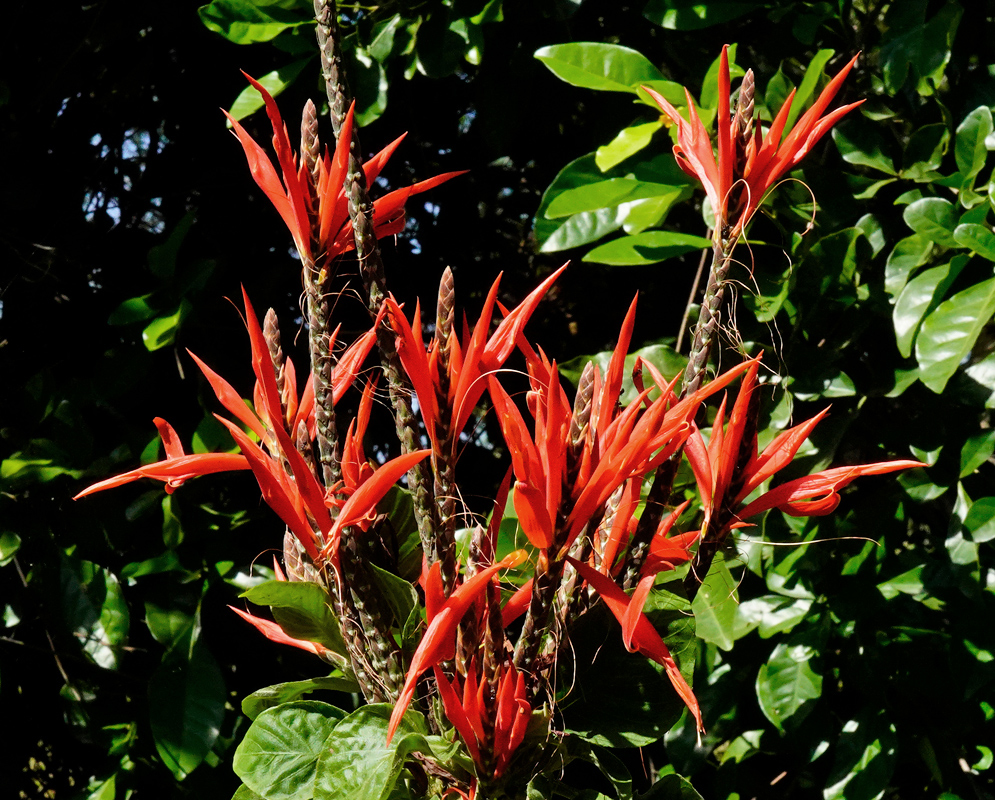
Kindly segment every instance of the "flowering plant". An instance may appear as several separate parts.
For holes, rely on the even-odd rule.
[[[635,325],[636,301],[630,306],[605,370],[587,364],[571,401],[556,362],[530,340],[527,323],[564,268],[559,269],[510,310],[498,302],[498,276],[476,321],[457,326],[453,272],[442,274],[434,325],[427,342],[418,305],[409,313],[387,290],[377,239],[403,229],[404,200],[459,174],[448,173],[371,201],[366,187],[380,174],[397,142],[361,165],[357,133],[334,72],[336,40],[329,3],[321,3],[318,30],[336,147],[322,154],[314,104],[304,106],[300,155],[294,153],[274,99],[255,80],[272,124],[279,174],[264,150],[232,119],[253,177],[287,225],[302,261],[311,367],[302,379],[282,350],[275,312],[260,322],[247,295],[242,294],[255,381],[249,405],[230,383],[194,357],[230,419],[221,418],[241,453],[186,455],[172,426],[157,418],[166,459],[92,485],[81,496],[147,477],[163,480],[170,492],[195,475],[251,469],[265,501],[284,523],[283,565],[274,564],[274,579],[248,589],[246,600],[271,609],[273,620],[236,607],[235,611],[270,640],[315,653],[332,674],[263,691],[274,703],[250,703],[254,720],[234,760],[244,797],[440,797],[518,798],[541,795],[572,760],[586,760],[612,776],[611,756],[599,748],[609,736],[584,707],[607,701],[574,694],[567,676],[587,671],[582,652],[604,649],[604,659],[648,660],[650,673],[703,732],[704,714],[693,690],[687,625],[667,624],[666,608],[685,612],[729,533],[774,508],[791,515],[827,515],[840,503],[839,491],[856,477],[920,466],[907,460],[839,467],[763,489],[793,458],[822,414],[785,432],[759,451],[759,358],[746,359],[706,380],[731,250],[769,187],[853,104],[821,117],[854,62],[850,62],[782,142],[789,101],[763,139],[749,112],[752,79],[744,80],[735,119],[731,117],[729,69],[724,49],[719,73],[718,158],[693,104],[688,124],[662,96],[655,96],[678,129],[677,163],[702,181],[716,215],[713,267],[686,374],[671,378],[640,358],[632,372],[634,398],[622,404],[625,363]],[[494,413],[512,463],[486,521],[460,530],[459,441],[483,403]],[[358,378],[375,345],[387,382],[402,454],[373,466],[363,447],[377,384],[367,381],[356,417],[341,431],[335,406]],[[359,264],[372,327],[338,355],[330,301],[332,282],[353,250]],[[671,501],[678,471],[687,462],[700,492],[700,509]],[[516,353],[529,378],[523,413],[503,372]],[[362,695],[350,710],[301,697],[321,689]],[[415,525],[404,531],[387,496],[410,495]],[[618,632],[597,637],[591,624],[614,617]],[[724,391],[739,383],[727,424]],[[516,524],[510,537],[503,523],[510,509]],[[719,401],[709,426],[705,401]]]

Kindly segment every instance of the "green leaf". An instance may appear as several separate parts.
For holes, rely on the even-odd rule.
[[[908,282],[896,301],[893,313],[893,319],[898,350],[905,359],[911,355],[914,342],[921,323],[926,314],[935,309],[969,260],[968,256],[957,256],[948,264],[926,270],[912,280]]]
[[[237,44],[246,44],[269,41],[287,29],[303,25],[313,25],[314,20],[310,9],[306,15],[302,13],[296,3],[287,3],[282,0],[213,0],[210,4],[200,7],[198,13],[202,23],[210,30]]]
[[[735,626],[738,604],[737,582],[729,570],[723,554],[719,552],[714,559],[713,564],[692,603],[697,636],[704,641],[712,643],[724,650],[731,650],[735,640]]]
[[[702,796],[696,791],[687,779],[674,773],[662,775],[646,793],[639,795],[637,800],[703,800]]]
[[[890,175],[897,175],[892,158],[884,152],[885,145],[883,137],[878,128],[865,121],[851,120],[832,129],[832,137],[843,159],[851,164],[873,168]]]
[[[604,208],[597,211],[579,213],[562,222],[546,219],[546,211],[551,203],[561,194],[571,189],[604,180],[605,176],[596,164],[596,154],[590,153],[571,162],[564,167],[546,190],[535,216],[534,229],[535,236],[542,252],[553,252],[588,244],[621,227],[624,213],[615,208]]]
[[[394,617],[395,624],[398,629],[402,629],[411,615],[419,608],[417,591],[411,583],[373,564],[369,564],[374,582],[381,598],[386,601]]]
[[[622,390],[620,402],[624,407],[633,401],[637,394],[631,377],[637,358],[650,363],[658,369],[664,377],[671,378],[683,372],[686,368],[687,358],[666,344],[652,344],[627,355],[624,362]],[[587,363],[592,360],[604,376],[612,355],[612,351],[604,351],[594,355],[578,356],[559,365],[559,372],[576,387]]]
[[[150,601],[145,601],[146,621],[153,638],[167,649],[167,654],[174,650],[184,658],[188,658],[199,636],[200,630],[199,608],[196,614],[189,614],[175,608],[163,608]]]
[[[968,438],[961,450],[960,457],[960,470],[959,477],[964,478],[972,474],[995,453],[995,431],[988,430],[974,435]]]
[[[956,242],[989,260],[995,262],[995,234],[987,225],[973,224],[960,224],[954,229],[953,236]]]
[[[972,503],[963,523],[964,527],[969,531],[972,541],[977,543],[990,541],[995,539],[995,497],[983,497]]]
[[[154,351],[174,343],[176,334],[184,319],[189,313],[192,307],[185,298],[174,311],[166,315],[158,317],[145,328],[142,333],[143,342],[147,350]]]
[[[234,754],[233,769],[244,784],[267,800],[307,800],[313,796],[319,759],[326,750],[326,743],[336,727],[346,716],[346,712],[328,704],[315,701],[293,701],[261,712],[253,722]]]
[[[195,646],[192,659],[170,658],[156,670],[149,682],[149,709],[151,728],[159,756],[177,779],[182,780],[200,764],[211,751],[218,736],[223,719],[226,696],[225,684],[216,661],[203,646]]]
[[[807,68],[793,100],[784,130],[790,131],[801,112],[805,109],[819,82],[822,77],[825,66],[835,53],[833,49],[820,49],[813,57]]]
[[[662,122],[658,120],[652,122],[635,124],[621,130],[610,143],[597,149],[595,161],[599,169],[605,171],[615,166],[646,147],[652,139],[654,134],[662,127]]]
[[[950,135],[948,127],[941,122],[917,128],[913,133],[905,149],[902,174],[903,178],[919,181],[930,181],[938,177],[936,171],[941,165],[949,143]]]
[[[922,577],[925,568],[922,564],[914,568],[881,583],[877,584],[877,588],[886,600],[891,600],[901,594],[916,596],[925,592]]]
[[[915,232],[935,243],[947,247],[954,247],[958,244],[953,235],[958,223],[956,210],[952,203],[942,198],[926,197],[911,203],[903,212],[903,218],[908,226]]]
[[[955,151],[956,164],[962,179],[962,188],[973,188],[974,179],[983,168],[989,155],[985,140],[995,131],[991,109],[986,106],[980,106],[966,116],[956,130]]]
[[[300,74],[305,66],[310,62],[312,58],[303,58],[295,61],[276,70],[269,72],[256,80],[275,98],[282,93]],[[248,85],[238,96],[229,110],[229,114],[236,120],[241,120],[264,107],[263,97],[254,86]]]
[[[808,613],[812,605],[812,601],[804,598],[798,599],[787,598],[779,595],[766,595],[743,602],[738,606],[733,631],[734,638],[739,639],[757,627],[760,638],[769,638],[775,634],[790,631],[802,621]]]
[[[711,248],[712,241],[703,237],[669,231],[652,230],[630,236],[624,236],[592,249],[583,257],[582,261],[605,264],[610,266],[641,265],[656,263],[696,250]]]
[[[995,312],[995,277],[960,292],[942,303],[923,321],[915,346],[916,357],[920,367],[920,380],[935,393],[941,393],[961,362],[970,352],[981,331]]]
[[[282,683],[260,689],[245,697],[241,703],[241,710],[250,720],[254,720],[265,710],[295,701],[307,694],[317,691],[332,691],[350,693],[359,692],[359,687],[355,680],[337,673],[332,676]]]
[[[325,589],[314,583],[271,580],[251,587],[241,595],[256,604],[269,606],[273,611],[274,618],[287,634],[294,638],[317,642],[336,653],[345,654],[346,650],[337,619],[331,608],[331,601]]]
[[[107,321],[109,325],[116,326],[126,325],[151,318],[157,313],[157,309],[148,303],[153,293],[131,298],[122,302],[110,315]]]
[[[561,80],[576,86],[597,90],[635,93],[639,85],[647,81],[665,79],[661,72],[642,54],[629,48],[616,45],[591,42],[577,42],[544,47],[535,52],[534,57],[541,61]]]
[[[887,719],[882,711],[877,714],[865,713],[850,721],[844,725],[835,749],[835,760],[823,792],[824,800],[874,800],[881,797],[888,785],[896,763],[897,738],[895,728]]]
[[[643,11],[643,16],[650,21],[666,29],[677,30],[697,30],[733,20],[767,4],[737,0],[701,2],[701,0],[649,0]]]
[[[799,637],[793,637],[787,641],[778,644],[765,664],[761,666],[756,685],[756,691],[762,712],[777,729],[783,732],[787,726],[795,727],[806,717],[822,693],[821,659],[817,650]]]
[[[350,714],[336,726],[326,741],[318,766],[315,784],[314,800],[386,800],[391,793],[409,755],[414,752],[431,753],[449,743],[427,735],[427,726],[422,715],[410,709],[404,716],[390,746],[386,745],[387,729],[393,706],[387,704],[366,705]],[[450,747],[450,755],[456,751]]]
[[[885,34],[881,41],[880,56],[885,88],[890,95],[897,94],[910,76],[916,84],[919,94],[926,96],[933,94],[933,86],[939,84],[950,57],[950,48],[963,11],[960,3],[949,0],[927,23],[925,19],[927,2],[923,0],[907,0],[902,3],[892,5],[885,19]]]
[[[630,178],[611,178],[565,190],[557,195],[549,204],[544,213],[546,217],[552,219],[569,216],[582,212],[591,211],[641,199],[663,197],[675,202],[685,191],[685,187],[641,181]]]
[[[11,562],[16,555],[20,547],[21,541],[21,537],[17,534],[9,531],[0,532],[0,567],[5,566]]]
[[[885,290],[893,297],[897,296],[902,290],[913,270],[927,261],[933,246],[930,240],[918,234],[914,234],[898,241],[888,256],[885,268]]]
[[[61,563],[59,580],[63,620],[89,660],[105,669],[117,669],[120,650],[127,642],[130,619],[128,607],[116,576],[108,570],[92,562],[64,556]]]

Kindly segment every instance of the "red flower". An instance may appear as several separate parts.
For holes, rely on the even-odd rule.
[[[713,154],[711,139],[699,117],[690,94],[685,89],[690,120],[686,122],[664,97],[647,86],[643,88],[678,128],[678,144],[673,148],[678,163],[686,173],[702,182],[716,218],[716,229],[720,234],[724,225],[731,225],[731,232],[723,238],[735,239],[742,231],[770,188],[788,171],[796,166],[809,151],[839,119],[861,104],[863,100],[841,107],[822,117],[856,60],[857,55],[830,81],[812,106],[797,121],[794,127],[782,138],[794,96],[793,89],[762,140],[759,121],[754,126],[753,137],[742,143],[743,158],[737,161],[735,144],[741,133],[738,121],[730,118],[730,79],[727,50],[724,45],[720,58],[717,119],[718,157]],[[730,218],[728,206],[732,190],[742,181],[744,201],[733,212],[735,219]]]
[[[450,337],[449,388],[446,401],[452,432],[462,432],[486,387],[486,377],[500,369],[514,350],[523,328],[552,284],[566,268],[566,264],[546,279],[513,310],[507,313],[493,333],[489,334],[501,276],[494,281],[485,301],[480,317],[472,330],[460,340],[454,329]],[[440,407],[437,345],[434,338],[426,349],[422,335],[420,308],[417,304],[411,326],[392,296],[387,301],[391,324],[397,337],[398,354],[416,392],[424,423],[434,449],[438,452],[437,427],[442,411]],[[458,437],[453,436],[453,444],[458,443]]]
[[[705,512],[705,526],[722,510],[724,528],[739,527],[743,520],[772,508],[777,508],[793,516],[821,516],[832,512],[840,502],[839,491],[860,475],[881,474],[925,465],[919,461],[901,460],[830,469],[788,482],[765,493],[744,507],[742,502],[767,480],[790,463],[800,447],[828,411],[824,410],[814,417],[779,434],[761,453],[757,453],[755,419],[749,419],[758,412],[755,403],[751,411],[750,397],[757,387],[758,362],[754,361],[744,376],[727,427],[723,431],[725,400],[719,407],[707,448],[697,428],[688,438],[685,450],[695,475]],[[744,441],[747,430],[752,431],[752,441]],[[750,455],[738,468],[746,450]],[[728,496],[732,486],[736,486],[735,495]]]
[[[151,478],[164,481],[166,492],[171,493],[188,479],[209,473],[249,469],[250,465],[244,456],[230,453],[212,454],[185,454],[176,432],[164,419],[156,417],[154,421],[164,445],[166,456],[164,460],[138,468],[129,472],[95,483],[75,496],[74,500],[94,493],[126,484],[142,478]]]
[[[492,754],[495,759],[493,778],[498,778],[502,775],[515,751],[523,740],[532,711],[527,699],[525,676],[506,660],[501,666],[496,699],[495,719],[490,720],[494,738]],[[488,708],[484,696],[487,686],[478,677],[474,660],[460,688],[458,674],[451,684],[437,665],[434,671],[446,716],[459,733],[478,768],[483,767],[480,746],[486,741],[484,723]]]
[[[387,740],[388,745],[413,697],[417,680],[422,673],[455,655],[456,633],[458,624],[498,571],[515,567],[526,559],[526,551],[518,550],[469,578],[445,598],[441,575],[441,563],[437,561],[432,565],[425,582],[425,601],[428,626],[411,660],[405,683],[390,719]]]
[[[269,157],[236,120],[225,112],[245,152],[253,178],[274,205],[292,234],[299,253],[312,262],[323,256],[330,260],[355,247],[343,185],[348,169],[349,148],[352,140],[353,112],[351,107],[342,127],[333,157],[326,152],[320,161],[317,183],[291,147],[288,132],[273,98],[261,84],[246,74],[247,80],[261,93],[274,132],[273,143],[283,178],[282,183]],[[373,222],[376,236],[380,238],[400,232],[404,226],[404,204],[410,195],[423,192],[463,172],[450,172],[389,193],[374,202]],[[402,135],[363,165],[367,184],[371,185],[403,138]],[[318,199],[318,209],[311,208],[312,187]],[[317,234],[317,247],[312,249],[312,230]]]
[[[559,511],[566,492],[570,501],[560,552],[564,552],[609,496],[627,480],[646,475],[675,452],[691,431],[691,421],[702,399],[722,389],[747,367],[743,364],[725,373],[689,397],[677,402],[668,388],[656,401],[649,401],[650,389],[643,390],[625,410],[618,410],[625,358],[634,323],[635,300],[627,315],[600,392],[593,397],[594,405],[574,473],[568,475],[569,432],[572,409],[560,382],[556,364],[531,351],[522,339],[519,346],[526,352],[532,386],[529,405],[536,422],[533,437],[512,399],[493,376],[489,381],[491,397],[511,456],[516,479],[514,503],[523,531],[535,547],[550,548],[556,539]]]

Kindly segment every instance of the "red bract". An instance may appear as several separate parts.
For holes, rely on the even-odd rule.
[[[451,430],[458,432],[463,429],[486,388],[486,377],[500,369],[513,351],[524,327],[542,298],[566,267],[566,264],[546,279],[503,319],[491,335],[490,329],[501,276],[492,284],[480,316],[471,333],[461,341],[454,329],[450,337],[449,388],[445,400],[451,420]],[[438,365],[437,341],[433,339],[426,349],[422,335],[420,307],[418,304],[410,326],[394,298],[387,299],[390,322],[396,334],[398,354],[416,392],[423,419],[434,450],[438,451],[437,424],[440,420],[440,379]],[[453,444],[458,443],[458,437],[453,436]]]
[[[670,654],[669,650],[647,617],[641,611],[630,615],[629,610],[633,600],[611,579],[584,562],[568,557],[570,563],[600,596],[614,616],[623,626],[625,647],[631,652],[639,652],[663,666],[670,681],[695,718],[698,731],[703,730],[701,712],[697,700]]]
[[[262,442],[257,444],[235,421],[217,417],[229,430],[243,454],[184,455],[175,433],[165,421],[157,419],[156,423],[166,447],[167,459],[95,484],[82,492],[77,497],[146,477],[166,480],[168,492],[193,476],[229,470],[252,469],[264,499],[302,543],[309,556],[317,558],[326,538],[333,534],[333,522],[325,502],[324,492],[291,439],[290,430],[295,432],[302,426],[313,434],[313,382],[308,380],[302,397],[297,401],[296,374],[288,358],[283,398],[278,389],[272,361],[259,321],[247,296],[243,290],[246,325],[250,339],[253,369],[256,379],[253,408],[248,407],[236,390],[195,355],[191,355],[201,369],[222,405]],[[337,400],[352,383],[361,364],[375,341],[375,332],[369,331],[344,353],[332,375],[333,399]],[[354,512],[375,494],[371,492],[356,501],[350,509]]]
[[[515,567],[522,563],[526,557],[525,551],[519,550],[472,576],[445,598],[441,575],[441,563],[437,561],[432,566],[426,579],[425,592],[425,602],[428,627],[411,660],[404,686],[396,703],[389,724],[387,742],[389,743],[413,697],[418,677],[425,671],[445,660],[453,658],[455,651],[455,639],[458,624],[498,571]]]
[[[753,362],[744,376],[727,426],[723,430],[725,401],[721,404],[712,427],[710,440],[707,446],[697,428],[687,440],[686,452],[697,482],[705,513],[705,527],[720,511],[724,512],[720,524],[725,528],[738,527],[743,520],[772,508],[777,508],[793,516],[820,516],[832,512],[840,502],[839,491],[860,475],[881,474],[925,465],[918,461],[900,460],[831,469],[791,481],[767,492],[744,507],[743,502],[753,491],[792,461],[801,446],[821,419],[828,413],[828,408],[808,420],[781,433],[758,455],[756,440],[756,403],[751,405],[750,398],[757,389],[758,362]],[[744,440],[749,431],[750,439]]]
[[[571,474],[567,470],[571,406],[560,384],[556,365],[519,342],[528,359],[531,384],[529,406],[535,420],[534,437],[507,392],[493,376],[489,382],[491,398],[510,452],[516,480],[514,504],[522,529],[534,546],[545,549],[555,544],[563,553],[595,513],[618,487],[630,479],[644,476],[668,458],[681,446],[691,429],[691,421],[702,400],[723,388],[746,368],[746,364],[733,368],[685,399],[677,402],[668,388],[656,401],[649,401],[650,389],[643,390],[627,408],[620,410],[617,404],[621,389],[624,361],[634,324],[635,300],[627,315],[600,392],[595,395],[589,423]],[[558,538],[558,513],[565,495],[569,497],[569,512]]]
[[[716,218],[716,228],[719,233],[724,225],[732,226],[727,238],[737,238],[768,191],[786,172],[795,167],[839,119],[861,104],[863,100],[843,106],[822,117],[856,60],[856,56],[831,80],[813,104],[786,135],[784,130],[795,93],[793,89],[763,139],[758,119],[753,126],[753,136],[743,144],[743,160],[737,161],[735,143],[740,134],[739,124],[730,114],[730,79],[727,45],[722,50],[718,75],[717,119],[718,157],[714,156],[711,139],[696,110],[690,94],[685,89],[690,121],[684,120],[670,102],[649,87],[643,87],[678,128],[678,143],[673,147],[677,162],[686,173],[702,182]],[[734,185],[742,181],[745,200],[735,211],[735,219],[729,218],[727,207]]]
[[[298,251],[308,260],[313,261],[323,256],[329,260],[355,247],[343,185],[346,177],[354,121],[351,107],[342,126],[334,154],[325,153],[318,163],[317,182],[291,147],[288,132],[273,98],[261,84],[246,74],[247,79],[262,95],[273,130],[273,144],[282,175],[282,182],[269,157],[236,120],[225,112],[245,152],[253,178],[274,205],[292,234]],[[411,195],[423,192],[463,172],[450,172],[389,193],[374,202],[373,222],[376,236],[380,238],[400,232],[404,226],[404,204]],[[367,185],[371,185],[403,138],[403,134],[366,163],[364,169]],[[318,208],[311,208],[312,189],[318,200]]]
[[[488,720],[493,733],[494,779],[502,775],[515,751],[523,740],[532,710],[527,698],[525,676],[507,661],[501,665],[496,699],[495,718]],[[441,669],[435,666],[434,671],[446,716],[458,731],[479,770],[485,766],[479,749],[486,741],[484,723],[487,719],[488,705],[485,701],[486,684],[478,679],[475,661],[460,687],[458,675],[451,684]]]
[[[212,454],[185,454],[176,432],[163,418],[155,417],[154,422],[160,434],[166,454],[166,459],[99,482],[92,485],[76,495],[73,499],[78,499],[87,495],[126,484],[142,478],[150,478],[164,481],[166,492],[171,493],[188,479],[209,473],[249,469],[250,465],[244,456],[230,453]]]

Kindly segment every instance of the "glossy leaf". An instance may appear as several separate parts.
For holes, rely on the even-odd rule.
[[[199,8],[198,13],[202,22],[208,29],[218,33],[235,44],[245,44],[270,41],[285,30],[301,25],[314,24],[311,17],[285,8],[280,2],[252,2],[252,0],[213,0],[209,4]]]
[[[910,77],[920,95],[933,94],[932,86],[939,83],[950,58],[950,48],[963,11],[960,4],[949,0],[933,17],[926,21],[926,0],[911,0],[908,2],[892,6],[886,19],[887,33],[882,40],[880,50],[884,83],[889,94],[895,95]]]
[[[592,249],[583,257],[583,261],[599,263],[614,266],[643,265],[657,263],[686,253],[712,247],[712,241],[703,237],[669,231],[652,230],[630,236],[624,236]]]
[[[644,149],[651,141],[654,135],[662,126],[662,122],[658,120],[652,122],[635,124],[621,130],[609,144],[599,147],[596,152],[596,165],[603,171],[610,169],[636,153]]]
[[[275,98],[282,93],[289,85],[295,81],[305,67],[312,59],[304,57],[263,75],[256,80]],[[250,85],[241,91],[229,110],[229,115],[236,120],[241,120],[263,108],[264,102],[262,96],[254,86]]]
[[[652,183],[626,178],[610,178],[563,191],[551,201],[545,211],[545,216],[550,219],[559,218],[642,199],[660,197],[673,198],[672,202],[684,191],[684,187]]]
[[[87,659],[105,669],[118,669],[121,648],[127,643],[129,623],[129,611],[116,575],[92,562],[67,557],[62,560],[60,574],[61,607],[65,623],[82,648]]]
[[[346,716],[346,712],[328,704],[315,701],[294,701],[262,711],[253,722],[234,754],[233,769],[245,785],[268,800],[307,800],[313,796],[319,757],[325,752],[326,743],[334,729]]]
[[[245,697],[241,703],[241,710],[250,720],[254,720],[265,710],[295,701],[306,695],[316,691],[331,691],[347,693],[358,693],[359,687],[355,680],[337,673],[330,676],[278,684],[260,689]]]
[[[159,667],[149,682],[150,723],[155,745],[160,757],[178,780],[182,780],[204,761],[217,740],[225,712],[226,688],[217,662],[203,646],[194,647],[192,658],[170,658]]]
[[[788,727],[796,727],[811,711],[815,701],[821,696],[823,678],[819,668],[820,657],[817,651],[810,644],[782,642],[776,646],[768,660],[761,668],[757,679],[756,690],[761,709],[767,718],[778,730],[783,731]]]
[[[665,78],[647,58],[637,51],[617,45],[588,42],[576,42],[567,44],[547,46],[537,50],[534,57],[541,61],[560,79],[575,86],[602,91],[635,92],[640,84],[652,80],[661,80]]]
[[[967,256],[958,256],[948,264],[926,270],[907,283],[896,301],[893,313],[893,319],[898,349],[902,356],[907,358],[911,355],[914,342],[921,323],[926,314],[937,306],[969,260]]]
[[[737,582],[729,570],[724,558],[720,552],[716,557],[692,604],[695,620],[696,635],[702,640],[713,643],[724,650],[731,650],[735,641],[735,625],[739,601],[737,589]]]
[[[975,177],[984,167],[988,154],[986,140],[995,130],[991,110],[986,106],[980,106],[966,116],[957,128],[955,146],[955,155],[957,167],[962,178],[962,186],[966,187],[973,186]]]
[[[960,224],[955,228],[953,235],[956,242],[989,260],[995,262],[995,234],[987,225],[973,224]]]
[[[900,293],[913,271],[926,262],[933,247],[932,243],[927,237],[917,234],[900,239],[889,254],[885,269],[885,290],[894,297]]]
[[[904,220],[912,230],[934,243],[947,247],[953,247],[957,245],[953,233],[958,223],[956,210],[952,203],[942,198],[927,197],[916,201],[908,206],[903,213]]]
[[[561,194],[571,189],[604,180],[605,176],[595,163],[596,155],[592,153],[576,159],[565,166],[546,190],[535,217],[534,232],[542,252],[553,252],[580,246],[596,240],[621,227],[624,214],[616,208],[604,208],[596,211],[579,213],[564,220],[547,220],[545,213],[550,204]]]
[[[923,322],[915,345],[916,357],[920,367],[920,378],[924,384],[937,393],[941,392],[964,358],[970,351],[982,330],[995,312],[995,277],[962,291],[940,304]]]
[[[346,650],[337,619],[331,607],[331,599],[324,588],[314,583],[279,581],[273,580],[252,587],[241,595],[255,604],[270,606],[273,610],[274,618],[291,638],[317,642],[336,653],[344,654]]]

